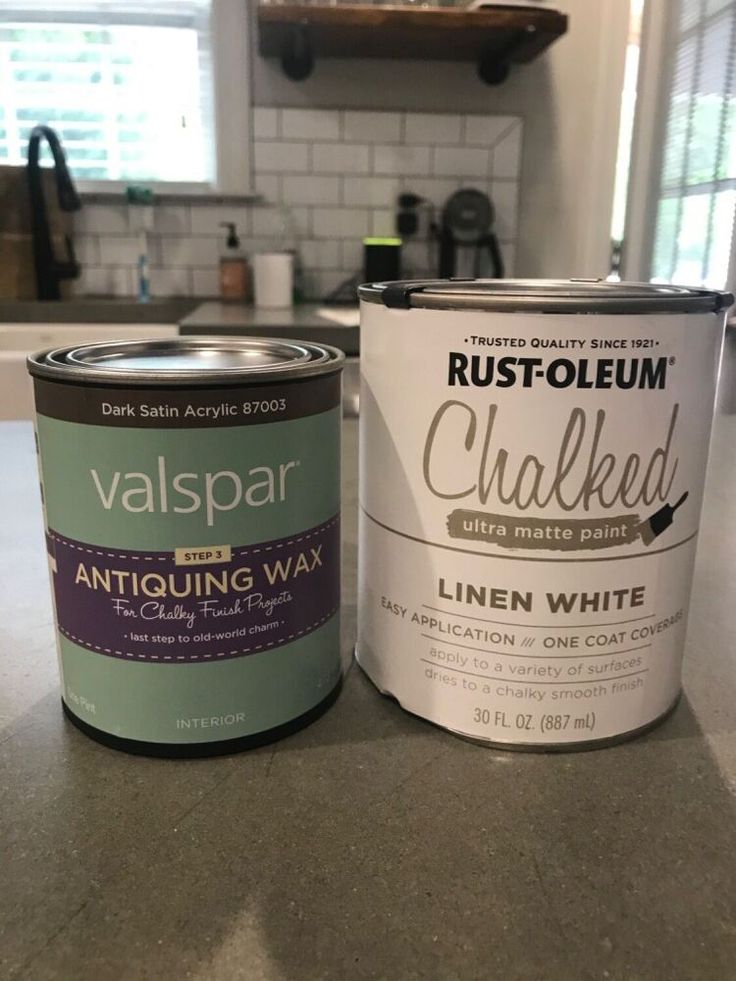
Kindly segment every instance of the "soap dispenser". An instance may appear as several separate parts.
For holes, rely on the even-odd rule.
[[[235,300],[244,301],[250,299],[250,274],[247,259],[241,250],[236,224],[232,222],[221,222],[220,226],[228,229],[225,247],[220,259],[220,295],[223,300]]]

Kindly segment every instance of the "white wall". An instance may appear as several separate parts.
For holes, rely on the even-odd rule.
[[[526,109],[523,113],[527,136],[522,167],[522,185],[517,274],[535,277],[605,277],[610,270],[610,235],[620,108],[628,30],[628,0],[568,0],[564,5],[570,16],[571,32],[552,47],[547,58],[543,89],[536,95],[527,91]]]

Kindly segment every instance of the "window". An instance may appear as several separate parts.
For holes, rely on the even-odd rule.
[[[609,279],[616,281],[620,279],[621,249],[625,233],[626,206],[629,178],[629,171],[637,95],[637,86],[641,41],[641,26],[644,0],[630,0],[629,23],[619,125],[618,145],[611,226],[612,254],[612,271]]]
[[[0,163],[24,163],[30,130],[37,122],[49,123],[60,135],[71,171],[83,190],[121,184],[154,182],[192,191],[247,192],[247,119],[241,118],[240,147],[228,147],[224,122],[228,99],[218,80],[243,81],[242,98],[248,103],[245,57],[245,5],[229,0],[92,0],[6,0],[0,11]]]
[[[679,22],[674,49],[651,271],[651,278],[668,282],[700,283],[715,288],[723,288],[728,272],[736,186],[736,3],[722,0],[679,0]]]
[[[736,0],[674,0],[670,3],[652,0],[647,45],[656,53],[640,81],[646,93],[656,92],[638,123],[640,147],[650,143],[648,177],[645,163],[634,160],[634,174],[640,168],[639,199],[630,195],[627,233],[633,240],[631,252],[639,257],[633,271],[653,281],[722,288],[729,284],[733,255],[734,210],[736,206]]]

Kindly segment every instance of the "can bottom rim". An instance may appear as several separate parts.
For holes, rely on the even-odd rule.
[[[158,743],[117,736],[97,728],[82,720],[73,712],[62,697],[61,701],[64,714],[76,728],[95,741],[113,749],[135,755],[162,758],[178,758],[182,759],[201,758],[232,754],[256,748],[279,741],[310,725],[326,712],[338,698],[343,682],[342,676],[335,686],[325,698],[302,715],[270,729],[240,737],[199,743]]]
[[[684,692],[680,689],[671,705],[661,714],[643,725],[631,730],[609,736],[575,742],[549,744],[545,743],[515,743],[481,738],[451,728],[405,708],[397,696],[378,687],[368,671],[361,665],[356,648],[356,661],[366,677],[381,695],[397,703],[403,712],[463,741],[486,748],[495,749],[511,752],[549,754],[553,753],[582,752],[602,749],[635,739],[646,734],[667,720],[677,707]]]
[[[550,744],[538,743],[513,743],[494,740],[485,740],[445,727],[439,727],[462,740],[485,747],[514,752],[548,754],[571,752],[584,752],[602,749],[635,739],[646,734],[663,723],[673,714],[683,696],[681,688],[671,705],[661,714],[640,727],[610,736],[576,742]]]

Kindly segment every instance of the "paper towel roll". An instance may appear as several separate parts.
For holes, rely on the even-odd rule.
[[[254,287],[255,303],[257,307],[266,308],[283,308],[292,306],[293,298],[293,255],[289,253],[265,253],[256,255],[253,260],[254,270]]]

